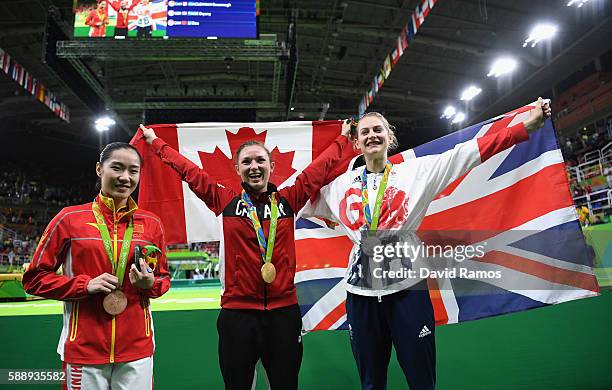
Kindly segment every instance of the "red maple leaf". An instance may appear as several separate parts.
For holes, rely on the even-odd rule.
[[[226,135],[230,148],[231,156],[229,159],[217,146],[212,153],[202,152],[198,152],[203,167],[213,180],[227,188],[231,188],[237,192],[241,192],[241,177],[236,173],[235,166],[235,154],[240,145],[247,141],[254,140],[265,144],[267,130],[257,135],[252,127],[243,127],[235,134],[225,130]],[[276,146],[271,152],[272,159],[275,163],[275,168],[270,177],[270,182],[276,185],[280,185],[297,171],[292,168],[292,164],[295,152],[294,151],[282,153]]]

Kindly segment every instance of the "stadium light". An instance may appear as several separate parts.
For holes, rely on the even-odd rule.
[[[529,44],[531,44],[531,47],[535,47],[539,42],[544,40],[548,40],[555,36],[558,30],[558,26],[548,23],[540,23],[533,28],[530,32],[528,38],[524,41],[523,47],[525,47]]]
[[[568,7],[575,5],[579,8],[581,8],[584,4],[588,2],[590,0],[570,0],[567,4]]]
[[[452,122],[450,123],[454,124],[463,122],[465,119],[465,114],[462,112],[460,112],[456,114],[452,120]]]
[[[116,122],[111,118],[107,116],[106,116],[98,118],[95,122],[95,126],[96,130],[100,132],[104,131],[108,131],[110,127],[116,124]]]
[[[456,110],[452,105],[451,107],[450,105],[445,108],[441,117],[442,118],[446,119],[450,119],[456,114]]]
[[[469,101],[482,92],[482,89],[472,85],[467,88],[463,91],[461,95],[460,100],[465,101]]]
[[[516,69],[517,65],[517,61],[512,58],[508,57],[502,57],[497,59],[496,59],[492,65],[490,70],[487,76],[492,77],[498,78],[502,75],[507,74],[512,72]]]

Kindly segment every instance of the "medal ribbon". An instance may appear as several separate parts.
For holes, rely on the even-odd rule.
[[[100,207],[95,200],[92,204],[92,209],[103,243],[107,256],[111,264],[114,276],[115,274],[119,281],[119,287],[121,287],[123,280],[130,250],[133,232],[134,228],[133,219],[131,216],[123,238],[119,259],[117,265],[115,262],[115,258],[110,234],[101,212]]]
[[[269,233],[268,239],[266,240],[263,229],[258,217],[256,209],[247,193],[243,189],[241,198],[244,201],[248,208],[248,214],[251,221],[257,237],[263,261],[266,263],[271,263],[275,241],[277,228],[278,216],[279,211],[275,192],[271,194],[271,215]]]
[[[367,168],[364,168],[364,171],[362,175],[362,202],[366,223],[370,231],[376,231],[378,226],[383,198],[387,185],[389,174],[393,164],[388,161],[387,162],[377,195],[373,214],[371,213],[367,186]]]

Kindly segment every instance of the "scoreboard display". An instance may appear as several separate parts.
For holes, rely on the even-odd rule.
[[[214,39],[229,38],[252,39],[258,38],[259,0],[184,1],[166,0],[84,0],[75,5],[74,37],[83,37],[127,39],[132,37],[143,38],[203,38]]]

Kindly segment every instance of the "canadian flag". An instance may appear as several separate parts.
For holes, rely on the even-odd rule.
[[[155,130],[156,134],[184,156],[202,168],[220,185],[241,192],[240,179],[235,168],[236,151],[244,141],[255,140],[264,144],[271,152],[275,168],[269,180],[279,188],[293,184],[297,175],[340,134],[341,121],[292,121],[294,122],[244,123],[196,123],[155,125],[149,126]],[[142,137],[142,133],[139,129],[131,142],[142,154],[145,162],[142,168],[138,203],[141,208],[151,211],[160,216],[166,230],[166,238],[169,244],[191,242],[218,241],[220,232],[219,221],[213,212],[192,192],[175,171],[160,160]]]

